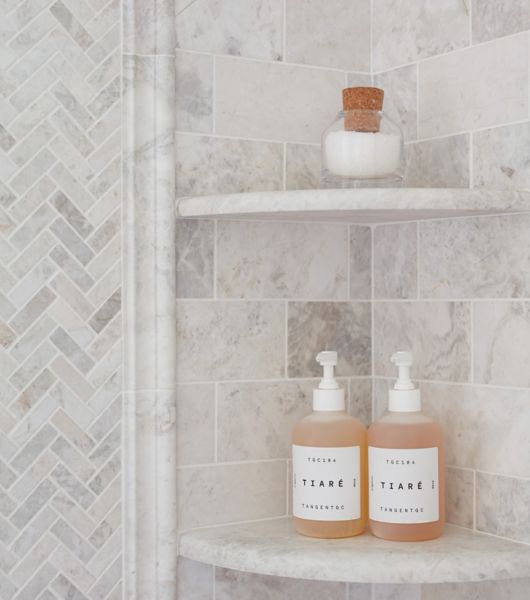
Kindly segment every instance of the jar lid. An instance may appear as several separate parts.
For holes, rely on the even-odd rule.
[[[344,126],[346,131],[351,131],[370,132],[375,133],[379,131],[380,125],[380,114],[383,104],[384,90],[373,87],[352,87],[343,89],[342,93],[345,116]]]
[[[374,87],[352,87],[343,89],[342,93],[343,101],[343,107],[345,111],[350,110],[373,110],[378,111],[382,110],[383,104],[384,90]]]

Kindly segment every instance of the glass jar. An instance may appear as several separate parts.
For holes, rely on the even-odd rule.
[[[392,187],[401,185],[405,169],[403,136],[399,127],[382,112],[384,90],[367,87],[356,87],[343,90],[343,100],[344,110],[340,111],[336,119],[324,132],[322,138],[322,183],[324,187],[344,188],[369,187]]]

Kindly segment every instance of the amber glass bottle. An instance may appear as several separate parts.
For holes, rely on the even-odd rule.
[[[295,425],[292,436],[293,450],[293,511],[295,528],[301,535],[322,538],[336,538],[356,536],[364,531],[367,518],[367,459],[366,430],[361,422],[347,414],[345,410],[344,390],[339,387],[332,372],[337,362],[337,353],[328,351],[319,353],[317,359],[324,369],[324,375],[318,389],[314,389],[313,412]]]
[[[399,368],[399,377],[394,387],[390,392],[389,409],[381,418],[371,425],[368,431],[369,480],[369,524],[371,532],[376,536],[387,540],[410,541],[428,540],[439,537],[443,533],[444,519],[444,441],[441,427],[421,411],[420,393],[410,380],[409,373],[413,355],[409,352],[398,352],[392,356],[392,360]]]

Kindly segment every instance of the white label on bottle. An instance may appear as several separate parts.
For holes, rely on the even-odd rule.
[[[293,514],[297,517],[310,520],[331,521],[354,520],[360,518],[360,446],[330,448],[293,445]]]
[[[398,449],[378,448],[369,446],[368,450],[369,454],[369,509],[370,519],[383,522],[404,524],[433,522],[439,520],[439,487],[438,464],[438,448],[406,449]]]

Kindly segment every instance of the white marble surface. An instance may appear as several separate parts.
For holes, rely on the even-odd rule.
[[[316,580],[385,583],[438,583],[492,580],[527,576],[530,571],[530,547],[447,525],[444,536],[436,540],[421,543],[391,542],[380,540],[368,534],[355,538],[336,540],[320,540],[301,536],[295,533],[289,518],[271,520],[191,531],[182,534],[179,543],[179,554],[187,558],[221,567],[263,574]]]
[[[204,217],[271,220],[328,221],[367,223],[417,220],[448,217],[530,211],[530,192],[524,191],[435,188],[431,189],[409,188],[367,188],[361,189],[296,190],[269,192],[252,192],[235,194],[183,197],[177,200],[177,217]]]
[[[528,41],[527,34],[523,33],[434,58],[419,64],[419,139],[434,137],[526,119],[528,115]]]

